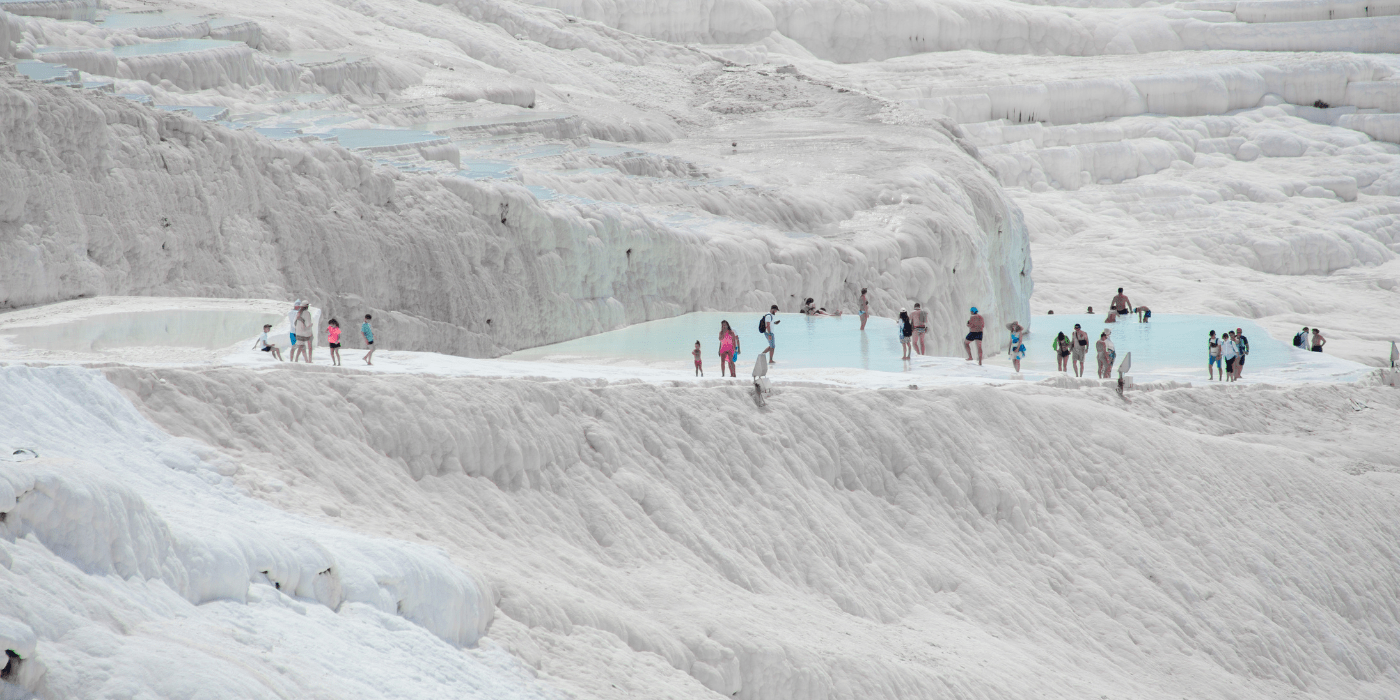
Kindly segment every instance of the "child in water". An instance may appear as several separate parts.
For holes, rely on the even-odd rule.
[[[339,350],[341,346],[340,342],[341,330],[337,320],[333,318],[328,321],[327,333],[328,343],[331,357],[333,361],[333,366],[341,366]]]
[[[703,377],[703,371],[701,355],[701,345],[699,340],[696,340],[692,354],[695,366],[695,375],[698,376]]]

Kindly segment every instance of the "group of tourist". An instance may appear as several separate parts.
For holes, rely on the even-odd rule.
[[[296,362],[300,356],[307,363],[311,363],[314,349],[313,337],[316,333],[316,320],[307,301],[297,300],[288,314],[290,350],[289,361]],[[333,318],[327,322],[326,334],[333,367],[340,366],[341,328],[337,319]],[[272,329],[272,324],[264,324],[262,333],[255,342],[254,349],[269,353],[279,361],[283,360],[280,348],[268,337]],[[375,347],[374,332],[371,326],[372,314],[365,314],[360,330],[368,350],[362,359],[371,366]]]
[[[1217,369],[1220,374],[1219,379],[1225,381],[1237,381],[1242,373],[1246,358],[1249,353],[1249,343],[1241,328],[1231,331],[1227,331],[1218,338],[1215,330],[1209,331],[1208,344],[1208,371],[1212,380],[1216,379]]]
[[[1320,329],[1316,328],[1311,328],[1311,336],[1309,335],[1310,329],[1304,326],[1301,331],[1293,338],[1293,346],[1314,352],[1323,352],[1323,347],[1327,341],[1322,335]]]

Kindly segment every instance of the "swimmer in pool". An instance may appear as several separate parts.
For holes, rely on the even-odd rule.
[[[1113,298],[1110,305],[1110,311],[1121,316],[1129,315],[1132,311],[1132,306],[1128,298],[1124,293],[1124,288],[1118,288],[1118,293]]]
[[[860,328],[863,331],[869,318],[869,302],[867,296],[867,288],[862,288],[859,303],[859,314],[861,323]]]
[[[695,343],[692,353],[695,367],[695,376],[703,377],[702,357],[701,344],[698,339]]]

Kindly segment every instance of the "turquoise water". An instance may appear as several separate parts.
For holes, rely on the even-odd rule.
[[[97,315],[78,321],[41,326],[6,328],[0,330],[0,336],[10,342],[27,348],[61,351],[91,352],[116,347],[150,346],[219,349],[247,340],[251,346],[251,340],[260,334],[264,323],[276,324],[287,321],[285,316],[251,311],[221,310],[169,310],[162,311],[128,312]]]
[[[1027,355],[1022,364],[1023,370],[1048,373],[1056,371],[1055,356],[1051,346],[1060,331],[1069,336],[1077,322],[1091,335],[1086,363],[1091,374],[1095,367],[1094,345],[1103,329],[1111,329],[1118,361],[1131,351],[1133,372],[1153,372],[1200,369],[1204,373],[1207,363],[1209,331],[1216,330],[1218,336],[1229,330],[1242,329],[1249,341],[1250,351],[1246,366],[1257,369],[1279,367],[1298,360],[1291,345],[1272,339],[1266,331],[1248,320],[1220,316],[1160,314],[1147,323],[1137,323],[1134,316],[1112,324],[1103,323],[1104,315],[1055,315],[1034,317],[1033,334],[1026,337]],[[1002,354],[1010,336],[1003,328],[999,333],[989,336],[998,345]]]
[[[600,334],[514,353],[505,359],[528,360],[555,358],[614,360],[634,360],[644,362],[688,361],[695,341],[701,341],[703,359],[707,368],[718,364],[718,335],[721,320],[728,320],[740,339],[740,362],[751,361],[768,345],[756,328],[762,314],[756,311],[739,312],[700,312],[639,324]],[[775,326],[776,359],[780,366],[804,368],[845,367],[894,372],[903,371],[902,353],[895,321],[873,317],[862,334],[858,316],[850,314],[839,317],[809,317],[799,314],[778,314],[779,324]]]
[[[107,15],[96,23],[106,29],[132,29],[169,26],[180,24],[196,24],[204,20],[196,13],[188,12],[175,12],[162,11],[154,12],[114,13]]]
[[[329,134],[338,138],[340,144],[348,149],[433,143],[431,142],[446,142],[445,138],[433,132],[392,129],[334,129]]]
[[[301,129],[281,127],[255,127],[253,131],[270,139],[276,140],[291,139],[298,139],[304,136]]]
[[[229,112],[228,108],[216,106],[193,106],[171,105],[154,105],[158,109],[174,112],[188,112],[197,119],[201,121],[213,121],[226,118]]]
[[[516,167],[511,161],[489,160],[464,160],[462,164],[464,168],[456,174],[471,179],[503,179],[511,177]]]
[[[1242,328],[1250,341],[1249,366],[1254,369],[1280,367],[1318,359],[1271,338],[1263,329],[1246,320],[1228,317],[1162,314],[1145,324],[1129,321],[1105,324],[1102,316],[1066,315],[1038,316],[1033,319],[1034,332],[1024,337],[1029,352],[1022,364],[1023,371],[1048,374],[1056,372],[1056,360],[1050,345],[1061,329],[1068,334],[1078,322],[1091,334],[1088,374],[1094,371],[1093,343],[1104,328],[1110,328],[1119,360],[1132,351],[1134,374],[1205,370],[1208,332]],[[562,359],[609,362],[627,359],[646,363],[687,361],[695,340],[700,340],[707,367],[717,361],[719,321],[727,319],[740,337],[742,359],[752,360],[767,344],[757,329],[759,311],[741,312],[700,312],[630,326],[591,336],[514,353],[508,358],[521,360]],[[897,325],[893,319],[872,317],[864,334],[859,329],[859,317],[852,313],[837,317],[809,317],[798,314],[780,314],[775,336],[779,366],[805,368],[851,368],[891,372],[904,371]],[[1004,364],[1009,334],[1003,329],[987,330],[983,350],[996,364]]]
[[[16,69],[21,75],[40,82],[46,82],[62,80],[66,80],[70,78],[72,71],[67,65],[29,60],[21,60],[16,63]]]

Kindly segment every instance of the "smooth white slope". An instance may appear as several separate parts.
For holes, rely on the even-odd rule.
[[[1132,394],[1127,404],[1107,390],[952,388],[918,392],[781,388],[760,413],[742,388],[688,387],[228,370],[170,371],[112,368],[109,375],[146,414],[173,433],[215,442],[243,467],[233,479],[272,502],[306,514],[329,513],[369,533],[414,533],[480,565],[502,596],[491,634],[566,689],[594,698],[634,692],[656,697],[709,697],[704,687],[742,698],[1045,697],[1389,697],[1399,683],[1394,543],[1397,395],[1389,387],[1211,388]],[[1347,398],[1361,399],[1371,408],[1354,411]]]

